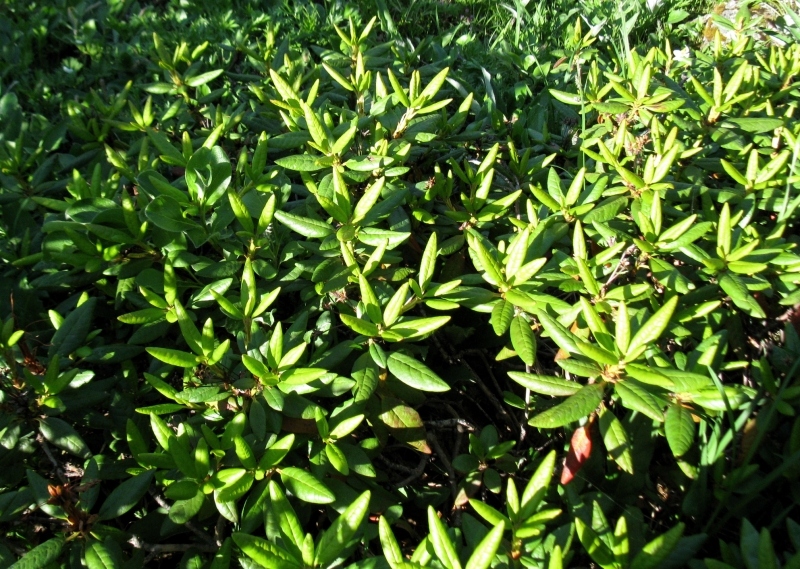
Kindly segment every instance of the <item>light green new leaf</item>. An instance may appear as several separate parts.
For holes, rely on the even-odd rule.
[[[449,385],[440,378],[429,368],[414,358],[399,352],[394,352],[389,357],[387,362],[389,371],[402,382],[418,390],[432,392],[444,392],[450,389]]]
[[[529,422],[531,426],[542,428],[555,428],[567,425],[591,414],[597,407],[603,397],[605,384],[600,383],[583,386],[579,391],[554,407],[532,418]]]
[[[402,311],[403,306],[405,305],[408,294],[408,291],[410,286],[408,282],[404,282],[398,289],[387,304],[384,310],[383,317],[383,321],[386,326],[391,326],[396,322]]]
[[[177,299],[173,305],[182,334],[189,347],[195,354],[202,355],[203,351],[201,346],[202,342],[202,337],[193,322],[184,308]]]

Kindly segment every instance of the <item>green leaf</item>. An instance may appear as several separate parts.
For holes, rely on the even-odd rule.
[[[15,563],[8,568],[11,569],[41,569],[47,566],[58,558],[64,545],[64,539],[60,537],[56,537],[44,542],[31,550]]]
[[[399,564],[403,563],[405,559],[398,543],[386,519],[381,515],[379,518],[379,538],[383,554],[391,567],[394,568]]]
[[[295,550],[300,553],[305,537],[303,530],[295,512],[279,485],[274,480],[270,480],[269,485],[269,496],[272,509],[278,519],[278,524],[286,542],[294,546]]]
[[[555,319],[541,309],[537,316],[545,330],[558,347],[571,354],[580,354],[576,344],[577,337],[569,331]]]
[[[253,536],[243,533],[233,533],[231,537],[236,544],[245,554],[262,567],[269,569],[300,569],[301,565],[299,561],[286,551],[278,546],[264,539]]]
[[[600,383],[583,386],[579,391],[554,407],[532,418],[529,422],[531,426],[542,428],[555,428],[565,426],[589,415],[596,409],[603,397],[605,385]]]
[[[682,536],[685,525],[680,523],[667,532],[658,537],[646,544],[642,550],[633,560],[631,565],[631,569],[657,569],[678,544]]]
[[[509,527],[511,526],[510,520],[495,508],[479,500],[474,499],[470,499],[469,503],[482,518],[492,526]]]
[[[222,69],[219,69],[207,72],[194,76],[190,78],[185,78],[184,81],[185,84],[191,87],[198,87],[204,85],[209,82],[221,75],[225,71]]]
[[[763,133],[771,131],[783,125],[783,121],[776,118],[750,118],[744,117],[742,118],[727,118],[719,125],[723,127],[730,127],[730,123],[750,133]]]
[[[679,301],[678,296],[673,296],[651,317],[644,323],[631,340],[625,355],[625,361],[631,361],[635,359],[651,344],[656,342],[667,328]]]
[[[664,414],[663,409],[665,402],[652,394],[643,386],[635,382],[635,380],[629,379],[628,380],[615,383],[615,391],[620,397],[623,404],[630,409],[637,411],[657,421],[664,422]]]
[[[145,215],[149,221],[158,227],[167,231],[176,232],[191,231],[202,227],[195,222],[184,217],[182,208],[180,203],[171,196],[162,195],[155,198],[145,209]]]
[[[466,564],[466,569],[489,569],[493,560],[499,549],[505,529],[505,525],[496,525],[477,545]]]
[[[247,369],[256,377],[263,381],[267,382],[268,385],[276,384],[278,382],[272,381],[275,375],[269,369],[265,364],[253,357],[243,353],[242,358],[242,362]]]
[[[166,135],[162,131],[157,131],[147,126],[146,131],[149,138],[151,140],[163,157],[167,158],[167,163],[179,166],[185,166],[186,162],[186,158],[182,155],[180,151],[173,146]]]
[[[617,365],[619,362],[618,358],[612,353],[593,343],[580,341],[576,341],[575,343],[580,353],[581,353],[588,358],[601,365]]]
[[[435,392],[442,392],[447,391],[451,388],[429,368],[415,359],[400,352],[393,352],[388,359],[388,369],[392,374],[405,384],[422,391]]]
[[[296,232],[306,237],[313,238],[323,238],[334,234],[334,229],[328,224],[324,222],[299,216],[279,210],[275,210],[274,216],[282,224]]]
[[[215,497],[218,502],[231,503],[235,502],[245,495],[252,485],[254,481],[254,474],[243,468],[229,468],[218,471],[212,479],[215,489]]]
[[[155,471],[149,470],[137,475],[125,481],[117,486],[105,500],[98,513],[98,521],[108,520],[119,517],[134,507],[138,502],[147,492],[154,475]]]
[[[377,325],[362,319],[344,313],[340,313],[339,316],[343,323],[358,334],[371,337],[379,336],[380,332]]]
[[[535,338],[531,329],[530,325],[526,319],[520,315],[516,315],[511,322],[510,331],[510,335],[512,346],[524,363],[530,366],[534,365],[536,353],[536,349]]]
[[[601,407],[599,424],[605,447],[611,457],[623,471],[633,474],[633,460],[631,450],[631,446],[626,432],[622,424],[612,412],[607,410],[605,407]]]
[[[432,506],[428,506],[428,523],[430,531],[430,539],[434,550],[439,560],[446,569],[461,569],[461,565],[457,553],[453,544],[448,535],[447,530],[435,511]]]
[[[420,263],[419,282],[420,288],[424,291],[426,290],[432,279],[435,267],[435,263],[438,250],[438,240],[437,235],[434,231],[429,239],[425,249]]]
[[[365,491],[337,517],[328,529],[324,531],[319,539],[316,549],[315,565],[324,567],[335,561],[347,545],[355,536],[369,510],[369,504],[371,495],[369,491]]]
[[[427,434],[422,420],[417,411],[406,405],[401,401],[392,397],[384,397],[381,402],[381,409],[380,420],[387,426],[394,437],[425,454],[431,454],[431,450],[427,443]]]
[[[670,405],[667,411],[664,428],[667,441],[675,457],[679,457],[686,453],[691,447],[694,441],[695,435],[695,427],[691,411],[677,402]]]
[[[511,324],[515,312],[513,304],[506,300],[502,299],[496,303],[492,310],[490,322],[495,332],[498,336],[504,334]]]
[[[361,223],[375,204],[380,196],[385,184],[386,178],[382,176],[368,187],[354,208],[351,223],[356,224]]]
[[[305,154],[302,155],[297,155],[276,159],[275,163],[288,170],[304,172],[311,172],[325,169],[331,166],[324,162],[324,157]]]
[[[289,467],[280,469],[281,479],[286,487],[299,499],[306,502],[318,504],[327,504],[335,501],[335,497],[331,491],[321,482],[308,472],[299,468],[293,467]]]
[[[61,449],[73,455],[84,459],[89,458],[92,454],[84,441],[74,428],[66,422],[56,417],[50,417],[39,420],[39,430],[46,440]]]
[[[550,95],[560,102],[569,105],[582,105],[582,100],[578,94],[569,93],[553,89],[549,89]]]
[[[57,356],[66,357],[80,347],[83,343],[89,331],[97,299],[92,297],[76,308],[66,317],[51,339],[51,344],[48,354],[48,359]]]
[[[390,341],[395,341],[399,339],[410,339],[424,336],[440,328],[449,322],[452,317],[446,316],[436,316],[424,318],[406,317],[401,321],[396,323],[381,333],[384,338]]]
[[[103,542],[92,540],[85,548],[84,558],[88,569],[122,569],[122,561],[112,548],[107,547]]]
[[[553,396],[569,396],[578,392],[582,386],[576,382],[553,376],[547,376],[516,371],[509,371],[508,374],[514,381],[527,388],[537,393]]]
[[[197,359],[194,354],[167,348],[153,347],[149,347],[145,350],[152,356],[161,361],[173,366],[187,368],[194,368],[197,364]]]
[[[603,568],[614,567],[614,556],[612,552],[592,527],[586,525],[580,518],[575,518],[576,531],[581,543],[594,561]]]

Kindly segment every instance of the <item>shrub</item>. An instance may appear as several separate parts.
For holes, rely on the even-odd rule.
[[[102,88],[48,95],[20,68],[21,88],[0,97],[2,186],[2,347],[0,560],[15,567],[138,567],[157,562],[192,567],[392,567],[551,567],[592,562],[602,567],[765,566],[798,562],[775,554],[771,533],[779,523],[797,548],[797,524],[786,518],[795,504],[800,450],[797,313],[800,258],[796,255],[798,126],[796,114],[800,50],[795,42],[769,46],[745,33],[729,44],[718,37],[705,50],[619,49],[577,23],[567,47],[532,74],[530,91],[495,97],[491,74],[482,68],[482,90],[472,89],[472,70],[446,42],[382,41],[376,17],[321,24],[325,10],[306,12],[325,47],[305,49],[305,28],[279,42],[282,20],[262,17],[234,33],[241,14],[218,12],[184,30],[148,29],[152,11],[124,28],[119,5],[100,24],[83,21],[85,63]],[[123,47],[107,41],[116,32],[132,50],[137,73],[107,59]],[[200,39],[214,22],[223,30],[219,46]],[[37,99],[62,110],[45,116],[30,110]]]

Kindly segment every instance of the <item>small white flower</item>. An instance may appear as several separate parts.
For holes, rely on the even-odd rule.
[[[690,61],[691,54],[688,46],[682,49],[678,50],[673,50],[673,59],[679,63],[688,64]]]
[[[656,8],[662,4],[662,0],[646,0],[646,4],[648,8],[651,12],[655,10]]]

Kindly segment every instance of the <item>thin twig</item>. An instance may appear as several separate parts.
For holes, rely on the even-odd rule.
[[[623,252],[618,263],[612,272],[605,284],[602,285],[601,289],[600,296],[604,296],[611,284],[623,273],[623,269],[627,269],[627,262],[626,264],[627,257],[633,254],[637,249],[636,245],[631,245]]]
[[[189,544],[149,544],[143,541],[136,536],[132,536],[127,542],[135,548],[157,554],[160,553],[169,553],[184,552],[190,549],[195,549],[201,552],[217,552],[219,548],[215,545]]]
[[[190,520],[182,524],[189,530],[208,544],[216,547],[220,547],[220,543],[195,525]],[[171,508],[171,506],[161,495],[150,489],[150,494],[159,506],[168,512]]]
[[[422,476],[426,465],[431,455],[421,454],[420,461],[416,468],[410,470],[410,475],[393,485],[393,489],[398,489],[412,482]],[[389,462],[384,459],[384,462]]]
[[[474,368],[464,359],[460,353],[454,354],[445,349],[438,337],[438,335],[434,333],[431,337],[443,357],[452,365],[459,363],[463,364],[467,369],[475,380],[478,386],[489,399],[497,411],[505,420],[509,426],[519,428],[515,417],[510,416],[494,395]]]
[[[474,431],[478,430],[476,426],[464,419],[456,418],[451,419],[435,420],[429,421],[425,421],[425,425],[435,428],[454,428],[458,426],[462,426],[470,431]]]
[[[46,456],[52,464],[55,472],[61,483],[65,485],[69,483],[59,462],[56,460],[43,436],[39,434],[36,439]]]
[[[447,455],[444,451],[435,434],[429,431],[427,438],[428,442],[432,445],[437,455],[443,463],[448,475],[448,481],[451,488],[453,499],[457,494],[456,474]]]

